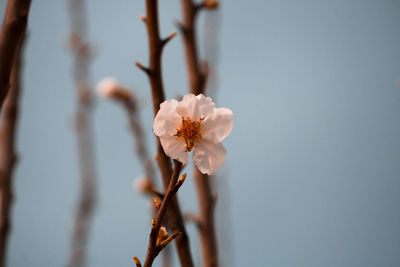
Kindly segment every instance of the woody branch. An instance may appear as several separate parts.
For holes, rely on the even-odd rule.
[[[13,192],[12,188],[14,171],[17,161],[16,143],[17,131],[17,125],[19,114],[19,108],[21,85],[21,65],[22,49],[25,37],[23,35],[17,47],[10,80],[11,87],[5,101],[0,131],[1,152],[0,173],[0,266],[3,267],[6,263],[6,251],[9,231],[11,227],[10,216],[13,197]]]
[[[159,30],[158,7],[158,0],[146,0],[146,17],[140,17],[146,25],[149,43],[149,66],[145,67],[139,63],[135,63],[138,67],[145,71],[149,78],[152,95],[154,116],[156,115],[160,107],[160,105],[165,99],[163,84],[162,79],[161,62],[162,50],[165,45],[175,34],[171,35],[164,40],[160,38]],[[181,232],[180,237],[176,239],[176,245],[181,266],[186,267],[192,267],[193,263],[190,251],[189,242],[180,208],[178,202],[177,198],[173,198],[170,202],[167,214],[169,227],[175,232]],[[161,146],[160,140],[157,137],[157,155],[156,157],[161,174],[164,191],[167,190],[172,172],[171,162]]]
[[[196,95],[201,93],[205,95],[206,81],[208,73],[208,69],[206,64],[201,64],[198,54],[195,27],[196,18],[199,11],[204,8],[213,9],[219,5],[214,1],[205,1],[197,4],[190,0],[181,0],[182,11],[183,15],[183,21],[180,26],[182,32],[188,72],[190,91]],[[196,222],[198,226],[202,249],[203,266],[208,267],[214,267],[218,266],[218,255],[217,240],[214,222],[215,220],[214,216],[215,200],[210,182],[210,175],[202,174],[196,166],[194,169],[194,178],[197,191],[199,207],[199,214]]]
[[[4,101],[10,88],[10,77],[13,63],[16,56],[19,44],[25,34],[31,0],[8,0],[6,9],[0,34],[0,105],[0,113]]]

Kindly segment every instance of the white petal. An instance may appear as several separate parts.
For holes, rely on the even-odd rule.
[[[180,138],[178,139],[174,136],[167,134],[160,136],[160,141],[166,155],[183,163],[183,164],[187,164],[188,160],[188,154],[186,151],[186,145],[183,139]]]
[[[194,152],[194,161],[196,165],[203,174],[206,173],[210,175],[217,173],[218,168],[222,166],[225,162],[225,156],[227,152],[226,151],[222,144],[218,143],[215,144],[204,139],[202,139],[197,145]]]
[[[207,116],[206,116],[205,120],[201,123],[201,132],[202,138],[206,139],[212,142],[217,143],[221,142],[231,131],[233,127],[233,114],[231,110],[226,108],[215,108],[213,113]]]
[[[178,103],[176,110],[177,114],[185,118],[189,117],[193,121],[197,121],[201,118],[207,115],[212,113],[215,105],[210,97],[205,97],[204,95],[200,94],[196,96],[192,94],[187,94],[189,95],[185,95],[182,101]]]
[[[157,136],[161,136],[166,134],[173,135],[175,134],[177,130],[181,125],[181,118],[176,112],[176,108],[178,104],[177,100],[172,99],[163,102],[160,106],[160,109],[157,114],[154,120],[153,127],[154,132]]]

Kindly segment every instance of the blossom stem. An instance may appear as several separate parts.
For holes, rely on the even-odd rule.
[[[10,79],[11,85],[10,89],[5,101],[3,113],[3,117],[0,130],[1,151],[0,174],[0,255],[0,266],[3,267],[6,263],[6,250],[9,230],[11,226],[10,219],[11,207],[13,196],[12,187],[14,170],[17,162],[16,144],[17,126],[19,111],[20,94],[21,86],[21,57],[23,44],[25,38],[21,38],[17,48]]]
[[[30,6],[31,0],[8,0],[6,9],[0,34],[0,105],[0,113],[4,101],[8,93],[10,86],[10,77],[14,60],[17,54],[18,46],[25,34]]]
[[[164,45],[159,33],[158,4],[158,0],[146,0],[146,18],[143,19],[145,22],[147,30],[149,43],[149,65],[147,73],[150,81],[152,95],[154,116],[156,115],[160,107],[160,105],[165,99],[162,77],[161,66],[161,58]],[[181,232],[181,237],[175,240],[180,262],[182,267],[190,267],[194,266],[190,250],[189,241],[184,224],[183,218],[177,199],[173,198],[170,202],[167,215],[170,228],[175,232]],[[159,168],[161,172],[164,191],[167,190],[172,172],[171,163],[170,159],[165,153],[161,145],[159,138],[157,138],[157,155],[156,157]]]
[[[215,205],[210,182],[210,177],[206,174],[202,174],[196,166],[194,168],[194,178],[198,197],[199,207],[198,226],[202,248],[203,267],[218,267],[218,257],[217,240],[214,222],[214,207]],[[181,0],[182,11],[183,15],[182,32],[189,78],[190,92],[196,95],[201,93],[205,95],[206,87],[206,83],[208,71],[206,67],[202,69],[199,58],[196,39],[195,24],[197,12],[205,5],[193,3],[193,0]]]
[[[143,267],[150,267],[156,257],[165,246],[166,244],[162,243],[157,245],[157,239],[163,220],[164,216],[171,201],[182,184],[184,179],[178,180],[182,167],[182,163],[178,161],[174,160],[174,165],[175,165],[166,194],[162,201],[161,205],[157,213],[156,217],[153,221],[152,228],[150,233],[149,242],[148,248],[145,261]],[[178,236],[177,231],[170,240]]]

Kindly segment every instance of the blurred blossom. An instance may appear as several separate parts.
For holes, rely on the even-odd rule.
[[[100,81],[97,86],[97,91],[100,96],[106,98],[112,98],[115,92],[118,90],[119,86],[117,79],[116,79],[113,77],[107,77],[100,80]]]
[[[152,191],[152,187],[153,187],[151,182],[150,181],[146,176],[141,176],[143,177],[136,178],[134,181],[133,186],[134,190],[140,193],[147,193]]]

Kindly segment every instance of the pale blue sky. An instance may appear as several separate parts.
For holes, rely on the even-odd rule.
[[[235,115],[235,128],[224,144],[228,151],[227,164],[220,172],[225,179],[222,185],[218,209],[220,227],[232,237],[222,249],[221,257],[228,258],[226,266],[294,266],[387,267],[400,265],[400,141],[400,90],[398,84],[400,76],[400,2],[395,0],[281,1],[223,1],[221,12],[218,106],[231,108]],[[71,225],[78,189],[76,142],[73,127],[75,100],[72,78],[72,60],[65,48],[69,25],[66,1],[34,0],[31,9],[28,40],[25,59],[24,89],[18,145],[20,157],[15,184],[16,197],[13,209],[13,225],[9,251],[9,266],[66,266]],[[94,113],[96,154],[99,177],[99,202],[91,232],[88,267],[133,266],[132,255],[144,258],[150,224],[146,200],[131,189],[133,180],[141,174],[124,114],[116,104],[99,99]],[[90,1],[88,2],[89,34],[97,53],[92,65],[92,80],[94,85],[103,76],[114,75],[123,83],[134,87],[144,104],[142,115],[148,137],[149,148],[154,152],[149,85],[146,76],[133,66],[135,61],[147,62],[147,36],[139,15],[144,13],[144,1]],[[188,92],[181,38],[176,38],[166,47],[163,59],[165,88],[168,97]],[[181,17],[179,1],[160,1],[162,35],[166,36],[176,30],[173,22]],[[191,176],[178,194],[184,211],[195,211],[197,206]],[[199,242],[193,226],[189,226],[195,259],[199,256]],[[5,0],[0,0],[1,17],[4,11]]]

